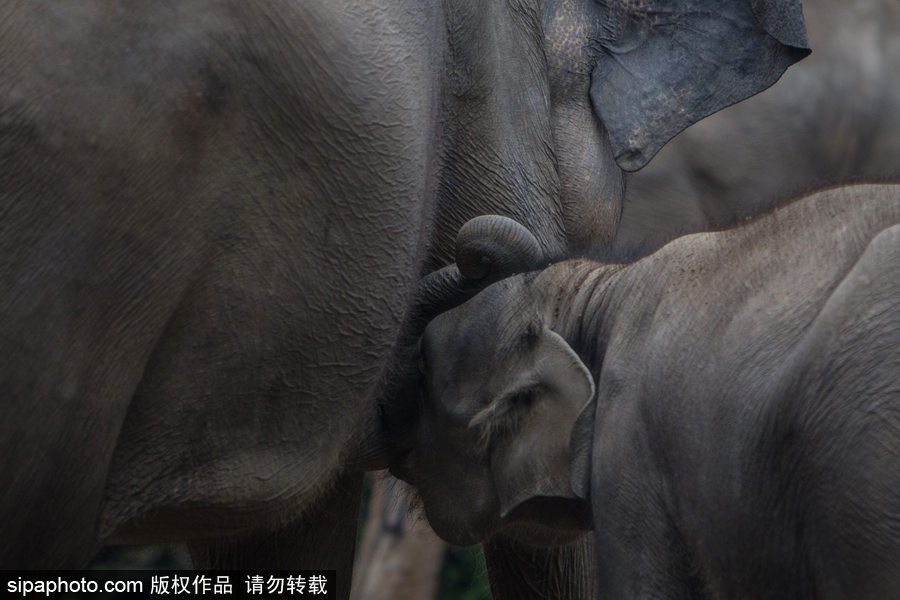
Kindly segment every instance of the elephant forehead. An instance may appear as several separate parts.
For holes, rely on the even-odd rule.
[[[528,290],[523,289],[524,282],[522,276],[514,276],[494,283],[463,304],[441,315],[433,321],[436,329],[454,331],[457,336],[467,335],[476,340],[486,334],[499,334],[517,327],[519,323],[519,317],[529,302]]]
[[[463,306],[444,313],[435,318],[427,327],[423,336],[422,349],[426,359],[430,363],[435,360],[444,359],[449,353],[456,353],[465,349],[469,351],[474,347],[484,344],[494,337],[496,329],[496,324],[489,310],[478,310],[478,307]]]
[[[494,319],[467,319],[463,321],[452,322],[450,327],[438,329],[424,339],[423,353],[429,374],[438,377],[461,377],[470,383],[471,380],[488,381],[494,377],[501,366],[518,360],[523,350],[527,349],[527,332],[522,332],[520,327],[512,323],[502,323]]]

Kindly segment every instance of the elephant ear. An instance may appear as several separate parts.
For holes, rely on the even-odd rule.
[[[599,25],[599,57],[593,69],[590,95],[595,109],[607,128],[617,163],[626,171],[634,171],[644,166],[667,141],[688,126],[710,114],[759,92],[775,83],[788,66],[808,55],[809,51],[800,0],[597,0]]]
[[[506,518],[532,500],[539,500],[541,514],[545,514],[548,503],[585,500],[584,496],[573,490],[573,466],[578,452],[570,442],[576,422],[583,413],[592,413],[594,386],[593,379],[584,364],[563,338],[545,327],[533,349],[533,369],[523,371],[500,401],[519,405],[505,407],[497,412],[508,416],[514,413],[515,427],[505,441],[494,448],[491,457],[491,471],[500,502],[501,517]]]

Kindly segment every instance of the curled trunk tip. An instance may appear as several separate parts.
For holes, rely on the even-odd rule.
[[[544,253],[537,239],[525,226],[510,218],[498,215],[485,215],[471,219],[461,227],[456,239],[456,264],[461,274],[468,279],[478,280],[487,279],[496,280],[514,273],[538,268],[544,260]]]

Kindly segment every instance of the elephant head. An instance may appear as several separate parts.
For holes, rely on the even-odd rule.
[[[424,327],[435,315],[461,304],[491,283],[513,274],[542,268],[547,263],[543,251],[535,236],[526,228],[512,219],[498,215],[484,215],[468,221],[459,231],[456,242],[456,262],[431,273],[422,279],[416,292],[412,316],[407,320],[406,339],[417,339]],[[406,428],[403,424],[416,419],[417,406],[407,400],[416,394],[419,382],[415,373],[407,373],[393,378],[394,386],[384,396],[391,400],[381,400],[389,407],[380,415],[371,415],[359,447],[352,452],[354,466],[365,469],[383,468],[396,450],[398,439]],[[408,353],[414,349],[408,343],[398,346],[398,352],[408,355],[398,361],[410,365],[416,365],[416,360],[409,360]]]
[[[427,327],[420,344],[420,362],[425,381],[420,406],[421,415],[410,438],[411,450],[391,467],[392,473],[416,486],[423,499],[428,520],[439,535],[452,542],[463,545],[479,542],[498,532],[537,545],[557,544],[582,534],[590,525],[587,490],[591,412],[587,409],[594,395],[594,381],[586,366],[564,339],[548,327],[532,299],[521,293],[528,275],[499,281],[467,303],[434,319]]]

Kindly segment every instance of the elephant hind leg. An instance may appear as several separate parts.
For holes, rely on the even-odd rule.
[[[348,599],[350,590],[362,480],[361,473],[350,473],[339,478],[337,485],[300,519],[275,531],[258,533],[237,538],[192,542],[189,546],[195,569],[321,570],[336,570],[336,580],[329,589],[339,599]]]

